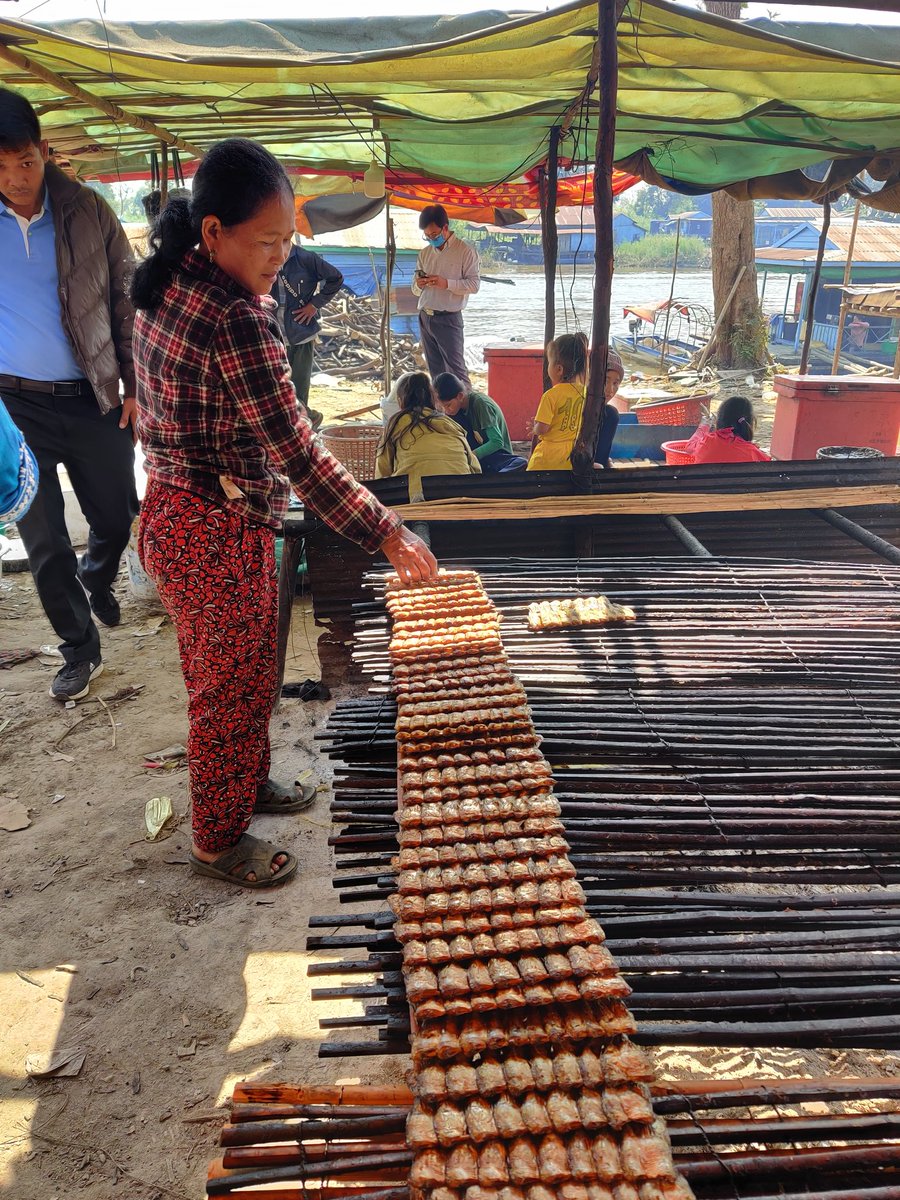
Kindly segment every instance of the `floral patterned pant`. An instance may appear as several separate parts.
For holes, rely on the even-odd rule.
[[[270,759],[268,728],[277,684],[277,596],[273,531],[226,512],[211,501],[178,488],[151,482],[142,505],[139,536],[139,556],[175,626],[189,703],[188,759],[194,842],[209,854],[229,849],[248,829],[259,783],[268,778]]]

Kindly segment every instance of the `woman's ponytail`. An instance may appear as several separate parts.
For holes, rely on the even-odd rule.
[[[198,243],[200,234],[192,216],[190,203],[186,198],[171,199],[152,226],[149,238],[150,254],[135,270],[132,281],[131,298],[136,309],[152,310],[158,307],[169,284],[186,251]]]

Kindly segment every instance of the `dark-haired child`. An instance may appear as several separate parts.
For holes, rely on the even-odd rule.
[[[588,341],[583,333],[560,335],[548,345],[548,373],[553,386],[543,394],[533,424],[533,429],[537,442],[527,465],[527,470],[571,470],[571,455],[581,424],[585,395],[585,384],[588,362]]]
[[[410,498],[414,501],[422,500],[422,478],[428,476],[479,474],[481,470],[478,460],[467,443],[464,431],[452,418],[436,410],[434,392],[430,378],[424,372],[413,372],[404,376],[398,384],[396,396],[401,409],[388,423],[378,450],[376,478],[408,475]]]
[[[771,461],[771,456],[754,444],[755,419],[752,403],[746,397],[735,395],[729,397],[720,404],[716,420],[716,429],[708,433],[693,450],[695,464],[715,463]]]

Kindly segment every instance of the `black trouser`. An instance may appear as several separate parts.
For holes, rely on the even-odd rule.
[[[28,513],[17,522],[42,606],[61,643],[60,649],[66,662],[96,661],[100,656],[100,641],[84,588],[91,592],[109,588],[115,579],[138,507],[134,474],[134,448],[130,428],[119,429],[120,409],[103,416],[93,395],[63,398],[34,392],[4,390],[1,397],[37,460],[40,473],[38,493]],[[65,524],[64,501],[56,465],[64,464],[79,504],[90,527],[88,545],[80,565],[81,587],[76,572],[80,567]]]
[[[619,422],[619,412],[612,404],[605,404],[601,426],[598,432],[594,455],[594,463],[600,465],[606,469],[610,469],[610,454]]]
[[[314,352],[315,338],[298,345],[287,344],[287,352],[292,379],[299,402],[306,408],[308,403],[311,376],[314,363]]]
[[[430,315],[424,310],[419,310],[420,337],[429,372],[434,379],[440,373],[449,372],[462,381],[467,387],[472,387],[464,357],[464,332],[462,312],[435,312]]]

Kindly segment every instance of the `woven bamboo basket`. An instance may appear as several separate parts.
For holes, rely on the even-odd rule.
[[[361,481],[372,480],[375,476],[377,450],[383,431],[382,424],[369,424],[339,425],[327,425],[320,432],[320,438],[327,449]]]

